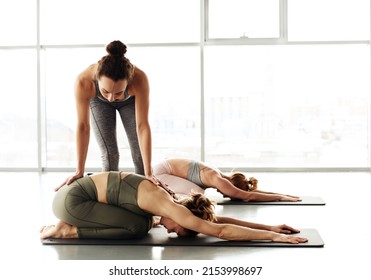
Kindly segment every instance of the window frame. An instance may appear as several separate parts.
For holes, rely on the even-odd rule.
[[[170,42],[166,43],[133,43],[127,46],[145,47],[162,46],[168,47],[185,46],[197,46],[200,50],[200,94],[201,92],[200,101],[201,106],[200,113],[200,130],[201,160],[205,159],[205,114],[204,110],[205,106],[204,95],[204,47],[210,45],[277,45],[282,44],[287,45],[294,44],[312,45],[325,44],[367,44],[370,49],[370,58],[371,54],[370,40],[318,41],[288,41],[288,4],[289,0],[280,0],[279,31],[279,38],[263,38],[259,39],[251,38],[239,38],[211,39],[208,35],[208,5],[210,0],[199,0],[200,8],[200,38],[199,42],[177,43]],[[63,167],[57,168],[49,168],[45,166],[46,152],[46,119],[45,97],[42,92],[40,61],[40,53],[43,49],[56,48],[75,48],[84,47],[103,48],[104,44],[77,44],[55,45],[41,45],[40,40],[40,0],[35,0],[37,8],[35,25],[37,26],[35,35],[37,39],[35,45],[0,45],[0,50],[23,49],[32,49],[36,51],[36,60],[35,67],[37,75],[37,133],[38,137],[37,166],[29,168],[24,168],[0,167],[0,171],[70,171],[75,169]],[[371,147],[368,156],[369,159],[368,166],[357,168],[338,168],[340,167],[328,168],[317,167],[309,168],[292,167],[284,168],[269,168],[271,167],[242,169],[242,171],[304,171],[371,171]],[[368,119],[371,124],[371,101],[369,107],[370,109]],[[100,171],[99,167],[91,169],[93,171]],[[368,133],[370,139],[370,127]],[[371,15],[371,6],[369,13]],[[371,66],[371,58],[369,63]]]

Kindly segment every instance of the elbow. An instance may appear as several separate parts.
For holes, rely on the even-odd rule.
[[[217,237],[221,239],[225,239],[225,234],[223,230],[222,230],[218,233]]]
[[[226,225],[222,225],[224,226],[221,226],[216,237],[217,237],[221,239],[227,240],[231,240],[231,238],[227,236],[230,236],[228,232],[228,226]]]
[[[138,122],[137,125],[137,132],[140,133],[141,133],[148,130],[149,132],[150,128],[149,123],[147,122]]]
[[[230,195],[231,199],[242,200],[249,202],[250,201],[254,200],[254,198],[251,193],[245,192],[243,193],[233,193],[233,195]]]
[[[247,193],[246,194],[245,193],[241,199],[245,201],[249,202],[254,200],[254,198],[251,194]]]
[[[251,201],[257,201],[258,199],[258,195],[252,191],[245,191],[243,200],[250,202]]]
[[[90,133],[90,125],[86,123],[79,123],[77,127],[77,131],[81,133]]]

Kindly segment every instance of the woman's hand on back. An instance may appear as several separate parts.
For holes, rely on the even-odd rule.
[[[84,174],[76,173],[74,175],[70,176],[61,184],[54,189],[54,191],[58,191],[61,188],[66,185],[68,185],[77,179],[78,179],[84,176],[82,175]]]

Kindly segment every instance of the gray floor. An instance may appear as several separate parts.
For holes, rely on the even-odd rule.
[[[371,272],[368,267],[371,259],[371,174],[351,172],[337,173],[260,173],[252,174],[260,180],[260,189],[305,196],[320,196],[326,201],[326,206],[217,206],[217,214],[228,215],[260,223],[273,224],[285,223],[298,228],[316,228],[325,242],[324,248],[254,248],[222,247],[218,248],[192,247],[146,247],[124,246],[41,246],[38,233],[40,225],[53,224],[56,220],[51,211],[51,203],[54,193],[53,189],[69,174],[63,173],[2,172],[0,176],[2,184],[2,196],[0,209],[2,225],[0,233],[2,242],[1,249],[2,260],[7,260],[0,271],[0,275],[10,272],[14,276],[1,279],[19,279],[23,276],[42,276],[53,275],[53,279],[66,279],[68,268],[87,267],[82,273],[90,278],[109,279],[108,269],[114,265],[133,264],[139,265],[160,264],[171,265],[180,267],[195,266],[195,259],[200,268],[205,265],[219,266],[223,265],[234,266],[263,266],[259,279],[307,279],[331,277],[339,277],[359,279],[371,279]],[[216,275],[212,279],[220,279]]]

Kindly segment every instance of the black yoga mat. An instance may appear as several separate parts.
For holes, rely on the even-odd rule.
[[[218,205],[295,205],[299,206],[300,205],[309,206],[324,205],[326,204],[322,198],[320,197],[307,196],[303,196],[301,201],[295,202],[276,201],[264,202],[236,200],[232,200],[228,198],[224,198],[223,200],[217,202]]]
[[[191,237],[187,238],[183,237],[177,237],[173,235],[169,235],[164,228],[153,228],[146,237],[139,239],[119,240],[109,239],[45,239],[41,240],[43,245],[118,245],[141,246],[203,246],[207,247],[211,246],[216,247],[323,247],[324,243],[316,229],[301,229],[301,231],[298,235],[309,239],[307,243],[294,244],[265,241],[227,241],[212,237],[206,236],[201,234],[195,237]]]

